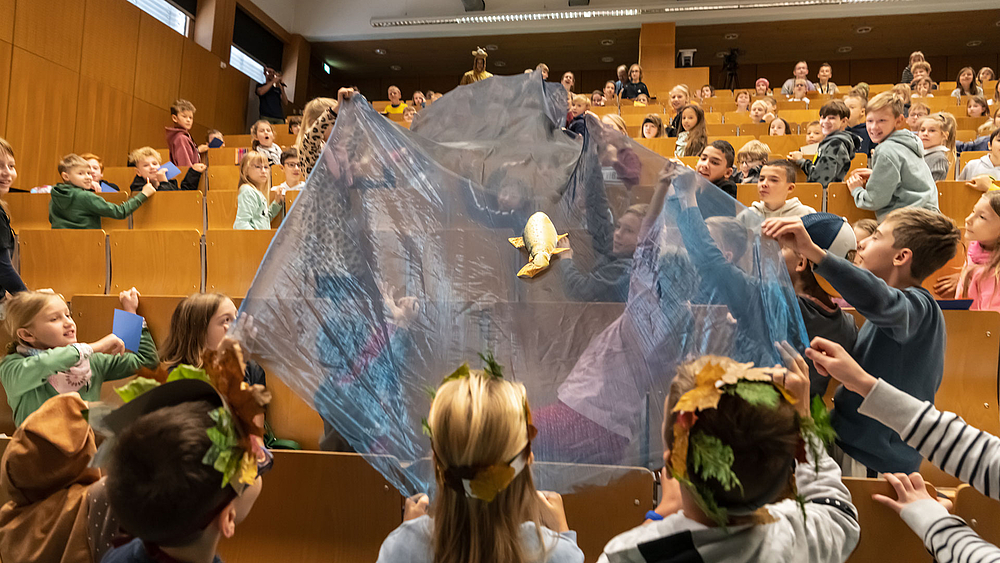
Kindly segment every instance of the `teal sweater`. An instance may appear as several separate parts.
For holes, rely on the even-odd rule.
[[[49,218],[52,229],[101,229],[101,217],[107,217],[115,219],[123,219],[129,216],[141,205],[147,200],[146,196],[140,193],[121,204],[114,204],[107,201],[95,193],[82,189],[70,184],[60,183],[52,188],[49,210]]]
[[[280,202],[275,201],[268,206],[266,198],[257,189],[245,183],[239,190],[238,197],[237,215],[232,228],[240,230],[265,230],[271,228],[271,220],[275,218],[282,209]]]
[[[895,209],[912,206],[938,211],[938,193],[931,171],[923,157],[923,147],[912,131],[900,130],[892,133],[873,149],[870,165],[872,172],[866,186],[853,189],[852,195],[858,208],[874,211],[879,221],[883,220],[887,214]]]
[[[56,390],[48,383],[48,378],[58,372],[67,370],[80,360],[80,353],[75,346],[64,346],[47,350],[35,356],[24,356],[16,352],[7,355],[0,363],[0,379],[6,392],[8,402],[14,413],[15,424],[19,425],[48,399],[57,395]],[[96,352],[90,356],[90,364],[92,375],[90,384],[78,391],[84,401],[100,401],[102,383],[106,381],[121,379],[135,374],[142,365],[153,370],[158,366],[159,360],[155,345],[148,329],[143,328],[138,354],[127,352],[121,355],[110,355]]]

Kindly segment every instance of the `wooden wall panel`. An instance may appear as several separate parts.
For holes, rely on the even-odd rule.
[[[242,133],[245,125],[250,79],[245,74],[231,67],[226,68],[221,70],[217,94],[216,113],[215,120],[211,128],[218,129],[226,133]]]
[[[191,101],[196,107],[195,121],[202,124],[213,124],[215,117],[216,99],[218,88],[221,61],[214,55],[192,41],[188,40],[184,42],[178,97]]]
[[[20,187],[25,189],[38,185],[53,182],[56,178],[56,167],[59,159],[73,150],[79,78],[77,73],[15,46],[13,50],[6,131],[7,139],[17,150]]]
[[[136,63],[134,93],[135,97],[167,111],[178,96],[183,49],[186,39],[147,14],[143,13],[140,15],[138,49]]]
[[[106,166],[125,166],[130,148],[129,143],[131,127],[133,98],[131,94],[127,94],[93,78],[81,77],[79,91],[74,149],[77,153],[90,152],[97,154],[103,158]]]
[[[13,40],[14,18],[15,6],[15,0],[0,0],[0,41],[11,43]]]
[[[0,117],[6,117],[8,104],[8,98],[10,83],[10,77],[12,50],[12,46],[9,42],[0,41]],[[0,136],[6,136],[7,123],[7,119],[0,119]]]
[[[80,67],[82,42],[84,30],[84,3],[79,0],[16,0],[16,9],[14,21],[14,45],[77,72]]]
[[[169,109],[163,109],[138,99],[133,100],[132,120],[129,145],[130,150],[144,146],[150,146],[157,149],[167,147],[164,128],[171,124]]]
[[[134,87],[136,70],[136,53],[138,45],[140,9],[128,2],[120,0],[87,0],[85,14],[81,72],[82,76],[92,78],[131,95]]]

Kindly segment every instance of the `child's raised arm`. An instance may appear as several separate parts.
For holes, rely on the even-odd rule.
[[[135,353],[125,351],[123,342],[115,335],[109,335],[99,342],[112,338],[117,341],[116,349],[112,352],[107,352],[95,349],[95,352],[102,352],[91,357],[92,370],[102,376],[104,381],[120,379],[134,375],[140,367],[155,369],[159,363],[159,359],[155,344],[148,329],[144,323],[140,340],[139,351]],[[134,287],[129,290],[121,292],[119,296],[123,310],[133,313],[137,310],[140,294]]]
[[[120,204],[112,204],[96,194],[91,193],[86,197],[80,199],[80,205],[92,214],[113,219],[125,219],[143,204],[156,190],[148,183],[143,187],[141,193],[134,196]]]

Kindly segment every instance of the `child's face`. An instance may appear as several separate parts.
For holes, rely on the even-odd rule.
[[[397,88],[394,87],[389,89],[387,93],[389,98],[393,105],[397,105],[401,98],[401,91]]]
[[[221,146],[224,146],[224,139],[221,133],[214,133],[210,135],[209,134],[208,140],[210,144],[214,139],[218,139],[223,142]]]
[[[412,106],[408,106],[404,111],[403,116],[404,122],[411,123],[416,112]]]
[[[858,249],[862,241],[872,235],[864,229],[857,227],[852,227],[858,243]],[[855,255],[853,261],[854,265],[858,265],[857,251],[855,251]]]
[[[968,90],[971,85],[973,80],[974,73],[970,70],[966,70],[959,75],[959,83]]]
[[[925,150],[945,144],[945,134],[942,130],[939,122],[935,120],[925,119],[921,124],[919,128],[918,136]]]
[[[919,131],[919,126],[920,120],[927,116],[928,112],[922,108],[918,108],[916,109],[911,109],[911,110],[907,119],[907,123],[911,131]]]
[[[424,94],[420,92],[416,92],[413,97],[413,101],[415,105],[421,106],[426,102]]]
[[[745,92],[741,92],[736,98],[737,105],[745,105],[749,104],[751,99],[749,94]]]
[[[763,160],[753,160],[748,156],[744,156],[740,158],[740,170],[744,177],[749,173],[751,169],[763,163]]]
[[[728,165],[725,154],[720,150],[713,146],[708,146],[703,150],[697,163],[695,169],[697,173],[709,181],[714,183],[727,178],[732,174],[732,168]]]
[[[759,83],[755,85],[755,94],[759,96],[763,96],[767,95],[767,87],[764,83]]]
[[[189,110],[183,110],[176,115],[171,116],[173,122],[185,130],[190,130],[193,124],[193,119],[194,113]]]
[[[980,70],[978,77],[978,81],[985,89],[985,83],[994,79],[992,72],[989,68],[985,67]]]
[[[675,89],[670,92],[669,98],[671,106],[675,111],[675,112],[685,105],[689,102],[688,96],[682,91],[679,89]]]
[[[563,76],[561,82],[564,87],[568,90],[571,90],[574,85],[575,80],[573,74],[570,72],[566,72]]]
[[[644,105],[649,103],[649,100],[647,95],[643,93],[639,94],[635,100],[635,103],[639,103]]]
[[[291,179],[296,181],[292,183],[297,183],[301,178],[301,168],[299,159],[296,157],[292,157],[285,160],[284,164],[282,166],[286,179]]]
[[[970,100],[967,106],[967,115],[970,117],[981,117],[987,114],[985,107],[975,101]]]
[[[713,96],[713,94],[710,88],[706,86],[707,87],[702,87],[701,91],[701,95],[702,99],[708,98]]]
[[[586,112],[587,108],[586,105],[577,101],[572,101],[570,107],[570,113],[575,117],[579,116]]]
[[[16,180],[17,174],[14,157],[6,155],[0,154],[0,195],[6,195],[12,186],[13,182]]]
[[[91,159],[87,161],[89,166],[92,179],[95,184],[98,184],[103,178],[103,174],[101,170],[100,163],[95,159]]]
[[[643,138],[653,138],[657,137],[658,132],[658,128],[655,123],[649,122],[643,123],[642,130]]]
[[[836,115],[829,115],[820,118],[819,132],[821,136],[821,138],[829,135],[837,131],[844,130],[848,125],[850,119],[843,119]],[[807,135],[812,131],[813,127],[810,127]]]
[[[761,170],[758,182],[758,190],[760,201],[764,202],[767,208],[775,210],[784,205],[789,195],[795,187],[794,183],[788,182],[784,169],[773,166],[764,166]]]
[[[987,146],[990,150],[991,161],[992,160],[994,164],[1000,166],[1000,136],[998,136]]]
[[[893,270],[896,257],[900,253],[900,249],[894,248],[893,223],[889,221],[884,221],[871,236],[866,238],[859,243],[855,264],[869,271],[878,277],[884,280],[888,279]]]
[[[262,123],[257,126],[256,133],[256,139],[261,146],[268,147],[272,146],[274,136],[270,124]]]
[[[57,296],[53,296],[45,307],[32,319],[31,323],[17,331],[19,337],[33,348],[40,349],[48,349],[70,345],[77,342],[76,331],[76,325],[65,302]]]
[[[289,125],[289,133],[294,136],[294,135],[298,135],[299,132],[301,128],[300,124],[295,123],[297,124],[293,124]]]
[[[247,172],[247,178],[258,187],[266,185],[270,175],[270,168],[268,163],[265,158],[264,162],[253,165],[249,165]]]
[[[74,167],[68,171],[62,173],[62,180],[85,190],[91,190],[93,180],[89,166],[78,166]]]
[[[611,100],[615,97],[615,87],[614,83],[607,83],[604,88],[603,94],[606,100]]]
[[[641,219],[634,213],[626,213],[621,218],[616,226],[613,237],[613,254],[621,256],[633,254],[637,245]]]
[[[807,86],[805,81],[796,81],[793,86],[793,98],[805,98],[807,90]]]
[[[599,107],[604,106],[604,97],[602,93],[596,92],[592,94],[591,101],[592,105]]]
[[[632,67],[629,71],[629,77],[633,83],[639,83],[641,73],[640,69],[637,67]]]
[[[520,208],[524,202],[518,187],[515,185],[504,185],[498,193],[498,204],[501,210],[505,212],[514,210]]]
[[[749,111],[750,116],[753,122],[757,123],[761,121],[766,112],[766,105],[762,103],[754,103],[751,107]]]
[[[775,119],[770,123],[769,128],[769,136],[783,136],[787,134],[786,128],[784,122],[778,119]]]
[[[826,134],[824,133],[823,129],[822,124],[818,125],[812,125],[807,128],[806,137],[806,144],[813,144],[822,141]]]
[[[206,332],[205,343],[205,349],[210,350],[217,350],[228,332],[230,325],[236,317],[237,313],[237,309],[231,299],[226,298],[221,303],[214,314],[211,318]]]
[[[983,195],[977,202],[969,216],[965,220],[965,237],[968,242],[976,241],[991,249],[996,246],[1000,237],[1000,218],[990,204],[987,196]]]
[[[135,164],[138,175],[147,180],[151,180],[155,179],[160,166],[159,158],[153,157],[148,157]]]
[[[921,82],[916,85],[916,94],[922,97],[926,97],[930,92],[931,88],[929,84],[925,82]]]
[[[851,97],[843,99],[850,111],[849,125],[854,126],[865,122],[866,118],[866,108],[864,102],[858,98]]]
[[[912,71],[912,74],[915,80],[918,79],[928,77],[928,74],[925,68],[920,68]]]
[[[832,67],[823,65],[819,70],[817,76],[822,81],[828,81],[832,76]]]
[[[696,112],[693,109],[689,108],[683,111],[681,118],[681,122],[682,128],[686,131],[691,131],[697,125],[698,121],[698,117]]]
[[[902,116],[895,116],[891,108],[887,107],[868,113],[866,120],[867,130],[871,139],[875,143],[879,143],[896,130],[902,128],[902,124],[905,122]]]

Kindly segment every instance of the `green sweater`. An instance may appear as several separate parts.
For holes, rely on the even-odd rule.
[[[282,208],[281,203],[276,201],[268,205],[266,198],[257,189],[245,183],[239,190],[238,199],[237,214],[233,228],[239,230],[263,230],[270,229],[271,222],[280,212]]]
[[[83,189],[67,183],[60,183],[52,188],[49,210],[50,225],[54,229],[101,229],[101,217],[109,217],[115,219],[124,219],[130,215],[147,200],[146,196],[140,193],[121,204],[114,204],[107,201],[95,193]]]
[[[35,356],[24,356],[16,352],[7,355],[0,363],[0,380],[6,392],[8,402],[14,413],[15,424],[18,426],[47,400],[59,393],[48,383],[48,378],[58,372],[67,370],[80,361],[80,354],[76,347],[69,345],[47,350]],[[138,354],[127,352],[121,355],[95,353],[90,356],[91,380],[89,385],[79,390],[80,396],[86,401],[100,401],[102,384],[106,381],[121,379],[134,375],[141,366],[156,370],[159,360],[154,342],[148,330],[143,328]]]

